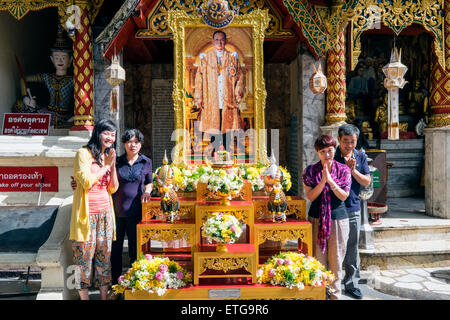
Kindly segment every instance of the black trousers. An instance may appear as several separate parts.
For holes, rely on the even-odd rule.
[[[126,234],[128,241],[128,247],[129,263],[128,267],[131,267],[131,265],[137,258],[137,233],[136,231],[140,218],[139,219],[137,216],[124,218],[120,217],[116,217],[116,241],[112,241],[111,262],[112,284],[118,284],[118,279],[122,273],[122,266],[123,268],[122,259],[123,247],[125,235]]]

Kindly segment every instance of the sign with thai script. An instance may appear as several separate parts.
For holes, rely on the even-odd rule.
[[[58,192],[58,167],[0,167],[0,192],[21,192],[40,191],[42,182],[42,192]]]
[[[50,118],[51,114],[38,114],[16,113],[4,113],[3,124],[3,135],[48,135],[49,130]]]

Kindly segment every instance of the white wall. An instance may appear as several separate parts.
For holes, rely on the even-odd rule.
[[[29,13],[19,21],[7,12],[0,12],[0,113],[1,127],[3,124],[3,113],[7,113],[11,112],[13,104],[20,95],[20,74],[17,67],[15,59],[15,54],[18,57],[24,72],[27,75],[53,71],[53,67],[49,58],[51,45],[53,44],[56,35],[58,18],[56,9],[51,8],[40,11]]]

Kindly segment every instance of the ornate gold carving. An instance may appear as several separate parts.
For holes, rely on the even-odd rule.
[[[174,63],[175,67],[173,89],[172,95],[174,104],[175,118],[176,140],[174,159],[173,163],[186,163],[186,152],[188,149],[189,140],[187,136],[188,132],[184,128],[185,121],[184,102],[184,57],[185,59],[184,50],[185,27],[208,27],[203,22],[200,16],[194,15],[189,15],[183,11],[167,11],[167,22],[172,33],[174,44]],[[266,29],[270,20],[267,10],[255,10],[248,14],[236,16],[229,27],[252,27],[252,40],[254,65],[253,69],[255,101],[254,103],[255,113],[255,132],[257,133],[255,139],[255,150],[257,150],[255,162],[259,161],[268,164],[266,142],[264,130],[265,126],[264,111],[265,107],[266,93],[263,75],[263,43]]]
[[[192,231],[189,229],[179,229],[172,228],[168,229],[147,229],[143,230],[141,235],[142,239],[141,243],[145,243],[150,240],[165,241],[185,239],[193,239]]]
[[[441,114],[433,114],[430,118],[428,125],[427,123],[427,128],[434,128],[450,126],[450,113],[443,113]],[[436,106],[440,108],[442,107],[440,106]]]
[[[420,24],[434,35],[434,49],[440,65],[445,68],[444,31],[443,0],[361,0],[356,4],[355,13],[350,23],[351,27],[351,39],[350,44],[351,66],[352,71],[356,67],[361,50],[361,44],[360,37],[363,31],[373,28],[375,24],[381,22],[394,31],[397,35],[407,27],[414,23]]]
[[[286,213],[287,217],[289,215],[295,214],[298,220],[306,220],[306,205],[305,200],[288,200],[288,209]],[[267,201],[254,201],[254,207],[255,219],[266,219],[271,218],[271,214],[268,213]]]
[[[145,203],[142,203],[142,211],[143,221],[147,221],[152,219],[153,217],[157,217],[161,219],[164,218],[161,208],[160,202],[153,201]],[[192,203],[187,204],[180,201],[180,207],[178,211],[178,217],[184,219],[194,219],[195,211],[195,205]]]
[[[18,20],[20,20],[30,11],[38,11],[55,6],[58,10],[58,14],[60,18],[60,22],[63,27],[66,28],[65,23],[67,19],[75,12],[71,11],[67,12],[69,6],[76,5],[82,8],[88,7],[91,21],[96,17],[104,0],[55,0],[0,0],[0,11],[8,11],[12,16]]]
[[[208,269],[213,270],[218,270],[222,271],[226,273],[230,270],[234,270],[244,268],[246,271],[251,273],[251,263],[249,258],[206,258],[202,259],[199,269],[199,274],[201,274]]]
[[[312,50],[317,56],[325,56],[328,51],[335,48],[338,44],[339,34],[343,32],[348,22],[353,14],[353,9],[355,0],[345,1],[341,1],[337,0],[333,1],[331,7],[314,6],[307,0],[283,0],[284,4],[302,31]]]
[[[72,1],[68,0],[55,0],[51,1],[45,0],[2,0],[0,3],[0,11],[8,11],[12,16],[18,20],[20,20],[30,11],[39,11],[48,8],[53,7],[57,7],[60,15],[68,6],[72,4]]]
[[[304,240],[306,237],[305,230],[291,229],[282,230],[278,229],[274,229],[276,230],[264,230],[258,234],[257,244],[259,245],[263,243],[268,240],[285,242],[289,240],[293,240],[298,239]]]
[[[156,4],[154,8],[147,18],[147,29],[138,30],[136,34],[136,38],[166,38],[171,36],[172,32],[168,25],[168,11],[183,11],[190,15],[197,15],[198,3],[191,0],[186,1],[160,0],[158,4]],[[245,15],[250,13],[255,10],[268,10],[269,18],[269,23],[265,31],[265,36],[270,37],[294,37],[295,35],[291,30],[282,28],[282,19],[276,10],[268,0],[252,0],[248,1],[242,0],[236,0],[231,4],[240,8],[240,15]]]
[[[326,126],[331,125],[338,125],[345,124],[347,117],[345,113],[336,114],[338,113],[327,113],[325,119],[325,124]]]

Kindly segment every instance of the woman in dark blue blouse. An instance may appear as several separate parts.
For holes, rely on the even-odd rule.
[[[150,200],[150,196],[152,189],[152,160],[140,153],[141,148],[144,141],[144,135],[137,129],[129,129],[124,132],[121,140],[124,146],[126,152],[117,158],[116,165],[119,183],[119,188],[113,195],[113,199],[116,216],[116,241],[113,242],[112,247],[111,261],[112,267],[112,283],[117,285],[118,279],[122,272],[122,253],[125,234],[127,235],[128,241],[128,252],[130,260],[130,266],[136,260],[137,250],[137,236],[136,232],[137,224],[142,220],[142,212],[141,201],[146,202]]]

